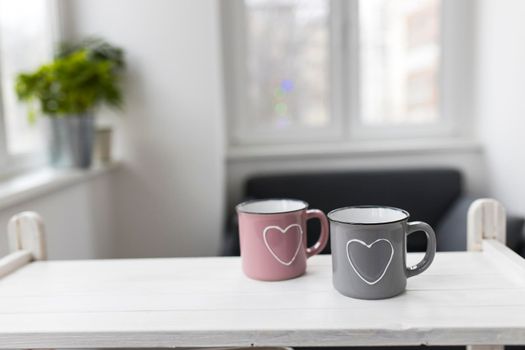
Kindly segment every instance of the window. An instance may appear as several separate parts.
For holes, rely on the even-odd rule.
[[[26,117],[28,107],[19,103],[16,97],[14,89],[16,75],[20,72],[34,69],[52,58],[56,26],[54,24],[55,2],[48,0],[0,0],[0,119],[1,123],[0,144],[0,158],[3,168],[12,164],[13,160],[19,160],[41,150],[43,146],[42,128],[37,121],[37,125],[30,125]]]
[[[446,0],[244,0],[224,2],[225,58],[227,71],[227,102],[231,123],[229,140],[233,144],[282,143],[298,143],[318,140],[325,141],[401,137],[450,136],[457,131],[460,108],[446,99],[450,98],[456,80],[463,78],[458,74],[460,65],[447,50],[454,39],[443,30],[443,23],[455,25],[446,18],[456,5]]]

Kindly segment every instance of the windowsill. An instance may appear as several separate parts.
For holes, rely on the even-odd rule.
[[[119,162],[114,162],[109,164],[97,165],[87,170],[75,169],[55,169],[46,167],[38,170],[4,179],[0,181],[0,210],[13,206],[36,197],[80,183],[119,168]]]
[[[235,161],[268,159],[317,158],[320,156],[345,157],[399,155],[444,153],[461,151],[476,152],[481,152],[483,148],[480,142],[474,139],[456,138],[442,139],[396,140],[369,141],[337,143],[284,144],[253,145],[237,146],[229,146],[227,153],[227,161]]]

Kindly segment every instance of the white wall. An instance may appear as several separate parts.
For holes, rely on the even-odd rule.
[[[110,172],[57,190],[53,190],[44,194],[20,203],[7,209],[0,210],[0,257],[7,253],[6,226],[12,215],[28,210],[35,211],[42,215],[45,221],[48,255],[49,259],[75,259],[108,258],[113,257],[114,231],[113,223],[114,211],[114,205],[111,191],[115,173]]]
[[[65,24],[66,36],[77,38],[89,35],[99,35],[125,49],[128,74],[126,85],[126,106],[121,121],[121,148],[124,167],[115,177],[116,255],[122,257],[212,255],[217,254],[223,222],[224,176],[222,118],[220,35],[218,19],[218,1],[69,0],[63,2],[63,13],[68,20]]]
[[[490,194],[503,201],[510,211],[525,215],[525,69],[525,2],[520,0],[484,0],[477,2],[478,9],[476,66],[477,86],[477,114],[480,124],[479,132],[485,145],[489,174]]]

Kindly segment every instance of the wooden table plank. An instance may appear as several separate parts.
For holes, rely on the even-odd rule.
[[[318,256],[309,260],[308,273],[300,278],[279,282],[261,282],[248,279],[241,272],[239,258],[197,258],[34,262],[0,280],[0,348],[158,347],[169,346],[306,346],[454,344],[525,344],[525,275],[521,278],[520,262],[500,256],[499,246],[487,252],[438,253],[433,265],[422,275],[409,279],[407,292],[393,299],[368,301],[344,297],[334,290],[331,283],[331,264],[329,256]],[[409,254],[409,261],[419,259],[421,254]]]

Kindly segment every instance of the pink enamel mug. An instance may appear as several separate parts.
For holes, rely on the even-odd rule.
[[[241,257],[243,271],[248,277],[259,280],[272,281],[285,280],[300,276],[305,273],[308,258],[321,252],[327,244],[329,233],[329,226],[326,216],[322,211],[315,209],[308,209],[308,203],[299,200],[287,199],[267,199],[248,201],[237,205],[236,209],[238,213]],[[321,232],[318,241],[311,247],[307,247],[306,233],[306,221],[314,218],[320,220],[321,226]]]

